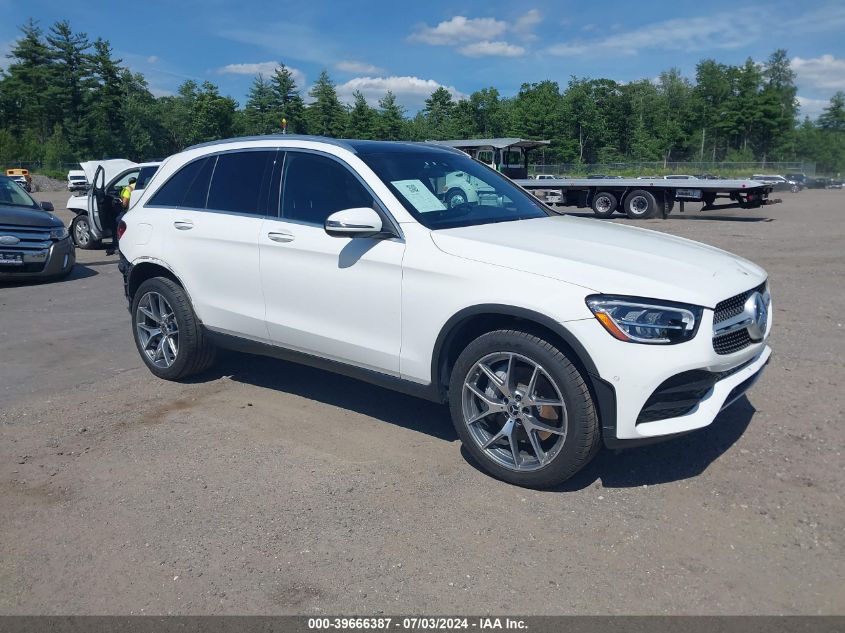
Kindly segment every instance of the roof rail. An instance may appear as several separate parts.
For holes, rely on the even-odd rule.
[[[344,140],[328,137],[312,135],[282,134],[272,134],[221,139],[193,145],[186,148],[181,151],[186,151],[194,149],[219,145],[249,141],[268,140],[299,140],[319,142],[330,144],[346,149],[351,152],[355,153],[354,147],[349,143]]]

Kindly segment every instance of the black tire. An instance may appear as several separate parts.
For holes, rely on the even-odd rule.
[[[143,282],[136,291],[133,297],[131,310],[133,337],[140,356],[152,373],[160,378],[175,381],[203,371],[212,365],[215,357],[215,347],[208,339],[202,326],[194,312],[187,294],[182,287],[170,279],[162,277],[156,277]],[[157,293],[163,297],[171,307],[178,330],[178,349],[175,359],[171,365],[165,368],[155,365],[147,355],[139,338],[137,323],[139,305],[147,294],[152,292]]]
[[[450,209],[466,204],[469,202],[467,194],[461,189],[456,187],[447,191],[445,198],[446,207]]]
[[[86,214],[78,214],[73,220],[71,224],[71,235],[74,242],[77,247],[84,250],[92,250],[100,247],[100,241],[96,240],[91,236],[90,229],[90,220]]]
[[[797,193],[800,191],[800,187],[797,185],[791,185],[790,187],[790,191],[793,193]]]
[[[537,488],[548,488],[564,482],[589,462],[599,449],[600,435],[598,417],[588,388],[582,375],[565,354],[552,344],[532,334],[515,330],[498,330],[482,335],[473,341],[462,351],[453,368],[449,388],[449,405],[453,424],[465,448],[484,471],[497,478],[516,485]],[[503,466],[494,460],[472,435],[464,417],[464,384],[471,379],[477,363],[489,355],[503,352],[517,354],[541,366],[561,395],[566,408],[567,425],[565,435],[548,463],[534,470],[525,472]],[[497,413],[493,416],[507,416],[507,413]],[[490,424],[496,425],[500,422],[495,418]],[[527,433],[522,426],[518,432]]]
[[[596,193],[593,197],[591,208],[596,216],[602,218],[607,218],[612,216],[618,208],[618,199],[614,193],[602,191]]]
[[[663,205],[657,200],[653,194],[645,190],[634,190],[626,196],[624,204],[624,209],[628,218],[633,219],[647,219],[652,218],[663,213]]]

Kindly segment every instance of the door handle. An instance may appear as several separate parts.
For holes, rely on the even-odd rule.
[[[189,230],[193,228],[193,222],[186,220],[184,221],[174,221],[174,227],[179,230]]]
[[[296,238],[293,234],[285,232],[269,232],[267,235],[270,240],[281,243],[291,242]]]

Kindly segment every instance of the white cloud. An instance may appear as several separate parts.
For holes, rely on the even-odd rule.
[[[168,96],[173,96],[174,92],[170,90],[156,86],[150,85],[149,88],[150,93],[156,98]]]
[[[227,39],[263,49],[272,57],[283,60],[293,60],[328,66],[344,56],[338,51],[338,38],[328,37],[324,29],[316,28],[295,20],[256,22],[247,27],[225,25],[217,35]]]
[[[497,37],[506,31],[508,23],[492,18],[468,18],[464,16],[455,16],[449,20],[441,22],[432,28],[426,24],[418,25],[409,39],[432,45],[452,45],[462,42],[487,40]]]
[[[798,84],[804,89],[824,90],[829,91],[845,90],[845,59],[836,58],[828,53],[817,58],[808,59],[796,57],[791,60],[791,67],[797,74]]]
[[[517,57],[525,54],[525,48],[502,41],[481,41],[468,44],[458,49],[461,54],[470,57],[492,56],[513,57]]]
[[[531,40],[536,39],[536,35],[534,35],[533,30],[542,20],[542,16],[539,10],[535,9],[531,9],[517,19],[512,29],[516,33],[525,39]]]
[[[770,25],[759,20],[759,14],[749,9],[737,9],[731,14],[717,14],[709,16],[671,19],[631,29],[623,36],[616,35],[588,40],[569,41],[551,45],[546,49],[549,54],[560,56],[606,55],[635,54],[644,49],[658,49],[692,51],[711,50],[715,48],[728,49],[743,46],[763,32]],[[587,25],[582,29],[589,31],[593,25]]]
[[[380,75],[385,72],[383,68],[363,62],[348,60],[343,60],[335,64],[336,69],[344,72],[370,74]]]
[[[432,79],[424,79],[413,76],[391,76],[389,77],[356,77],[336,87],[339,98],[343,101],[351,102],[353,92],[357,90],[361,92],[370,104],[375,106],[388,90],[394,93],[399,103],[409,110],[416,110],[420,108],[428,97],[439,87],[445,87],[455,99],[462,99],[468,96],[451,86],[445,86]]]
[[[159,61],[159,57],[155,55],[151,55],[146,58],[146,61],[151,64],[154,64]]]
[[[802,120],[804,116],[808,116],[814,121],[830,103],[829,100],[823,99],[816,99],[797,96],[797,100],[800,107],[800,117]]]
[[[830,5],[809,11],[782,16],[776,21],[761,20],[760,15],[766,15],[770,8],[764,5],[742,7],[707,15],[670,19],[644,24],[623,26],[626,34],[565,41],[553,44],[546,49],[547,53],[558,56],[614,56],[622,54],[633,55],[645,49],[673,51],[694,52],[741,48],[756,42],[765,40],[772,41],[776,38],[794,38],[799,35],[823,32],[838,32],[845,26],[845,4],[838,6]],[[589,31],[591,24],[582,28]]]
[[[216,70],[217,74],[231,74],[256,75],[260,73],[266,77],[272,76],[276,69],[280,67],[280,63],[273,61],[265,61],[267,62],[245,63],[237,63],[231,64],[221,67]],[[287,70],[292,74],[294,79],[299,87],[303,86],[305,82],[305,76],[303,72],[295,68],[287,66]]]

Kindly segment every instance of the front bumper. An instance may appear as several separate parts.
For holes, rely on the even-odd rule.
[[[0,279],[6,280],[34,278],[49,278],[61,276],[69,271],[75,265],[75,246],[69,237],[51,244],[49,248],[24,251],[24,266],[0,265]]]
[[[766,341],[771,330],[771,317],[764,339],[732,354],[720,355],[715,352],[711,339],[713,311],[705,310],[698,334],[693,340],[677,345],[640,345],[618,341],[609,335],[595,319],[567,322],[566,328],[588,348],[598,375],[591,376],[601,419],[605,444],[611,447],[648,443],[705,427],[711,424],[720,412],[747,391],[760,376],[772,353]],[[672,388],[674,379],[683,379],[686,374],[698,379],[698,391],[690,402],[689,384],[683,385],[666,398],[666,387]],[[665,401],[674,397],[688,399],[676,407],[670,402],[654,402],[662,396]],[[711,383],[701,388],[702,377],[712,376]],[[666,407],[661,415],[660,406]]]

